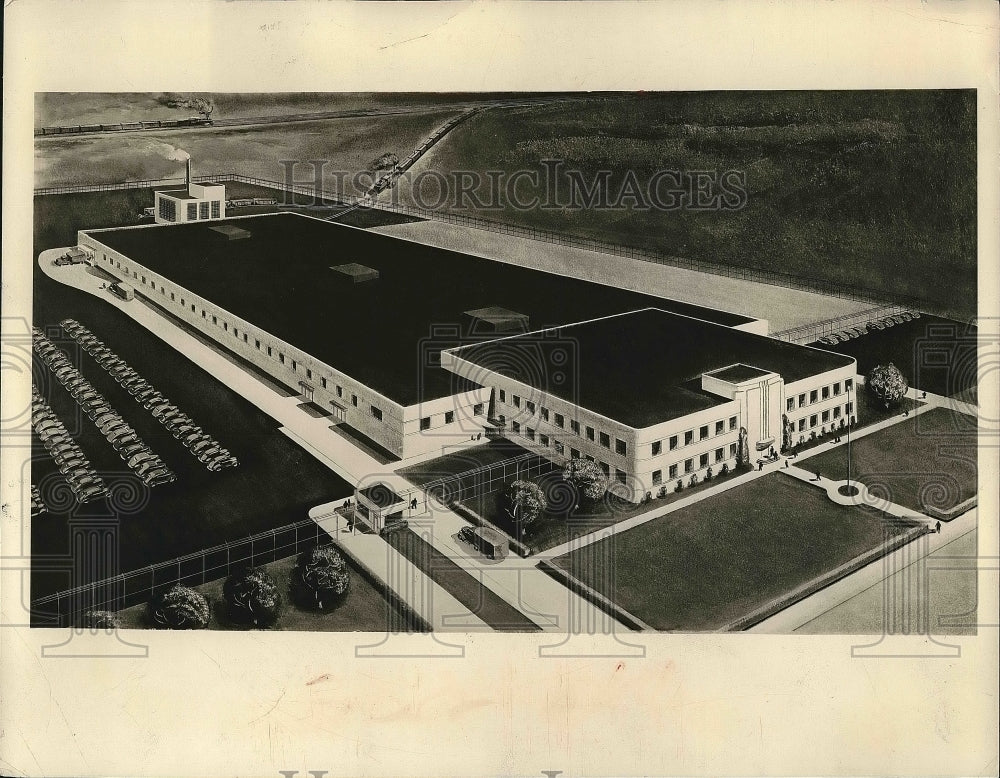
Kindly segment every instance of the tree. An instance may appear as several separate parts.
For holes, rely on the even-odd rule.
[[[281,612],[282,600],[278,587],[273,578],[263,568],[253,568],[228,576],[223,588],[223,594],[228,606],[228,616],[234,623],[249,624],[262,628],[271,626],[276,622]]]
[[[741,427],[739,431],[737,454],[737,466],[750,467],[750,458],[749,449],[747,441],[747,431],[745,427]]]
[[[535,521],[541,512],[546,509],[547,503],[542,489],[535,483],[523,480],[517,480],[512,483],[510,492],[511,512],[517,524],[519,530],[521,531]]]
[[[793,444],[793,431],[792,424],[789,420],[787,414],[782,414],[782,450],[786,451],[792,448]]]
[[[149,607],[152,621],[158,626],[173,629],[198,629],[206,627],[210,618],[210,607],[206,598],[192,588],[175,584],[168,590],[152,600]]]
[[[597,464],[586,459],[573,458],[566,463],[563,472],[564,479],[572,483],[586,500],[595,501],[600,500],[607,491],[607,478]]]
[[[301,604],[323,609],[326,604],[339,604],[345,597],[349,589],[350,573],[345,561],[335,547],[329,545],[316,547],[299,555],[296,566],[291,573],[291,587],[293,594]]]
[[[112,612],[105,610],[88,610],[83,614],[82,625],[84,628],[110,630],[116,629],[121,626],[121,622],[117,613]]]
[[[887,409],[898,404],[904,397],[908,388],[907,381],[898,368],[893,363],[886,365],[878,365],[872,369],[866,381],[868,389]]]

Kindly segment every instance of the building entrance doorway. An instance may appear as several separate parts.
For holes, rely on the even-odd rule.
[[[305,401],[310,402],[314,401],[314,387],[304,381],[300,381],[299,383],[301,395]]]

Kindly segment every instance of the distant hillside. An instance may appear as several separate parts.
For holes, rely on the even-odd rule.
[[[885,91],[881,92],[661,93],[618,96],[586,106],[562,105],[490,110],[459,126],[412,171],[478,172],[528,170],[544,174],[542,160],[559,159],[589,182],[600,171],[608,171],[608,189],[618,192],[631,170],[639,182],[647,182],[658,170],[746,172],[746,204],[741,210],[641,209],[515,208],[501,187],[498,210],[469,208],[460,211],[498,220],[728,265],[772,269],[870,291],[889,299],[900,296],[920,298],[927,310],[965,319],[976,314],[976,184],[975,93],[971,91]],[[416,202],[405,185],[398,194],[404,203]],[[570,180],[563,171],[556,181],[564,193]],[[477,192],[482,202],[490,202],[487,183]],[[436,207],[455,210],[451,200]]]

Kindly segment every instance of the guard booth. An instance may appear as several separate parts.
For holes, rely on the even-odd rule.
[[[403,523],[403,513],[406,507],[406,501],[393,491],[389,486],[382,482],[378,482],[361,489],[355,489],[354,515],[355,521],[359,520],[368,525],[374,532],[379,533],[397,523]]]

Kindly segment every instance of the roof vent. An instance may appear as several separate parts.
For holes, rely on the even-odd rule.
[[[364,265],[357,263],[349,263],[337,266],[331,266],[331,269],[347,278],[355,284],[369,282],[377,280],[380,276],[379,271]]]
[[[483,308],[475,309],[464,312],[465,328],[468,334],[475,335],[501,333],[524,333],[529,331],[529,316],[498,306],[489,306]]]

